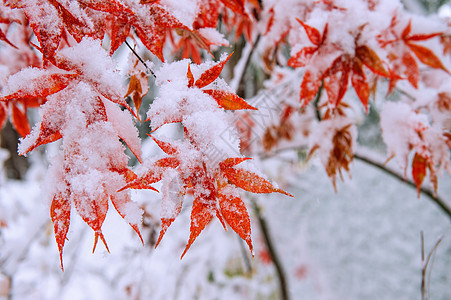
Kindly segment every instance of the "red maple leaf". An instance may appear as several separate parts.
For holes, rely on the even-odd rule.
[[[398,33],[397,26],[400,23],[396,16],[394,16],[388,29],[384,34],[395,38],[382,38],[383,34],[379,35],[378,40],[382,47],[392,46],[394,50],[392,51],[390,55],[394,68],[397,72],[401,72],[413,87],[417,88],[420,76],[419,67],[414,57],[424,64],[432,68],[441,69],[449,73],[440,60],[429,48],[415,43],[418,42],[425,41],[442,35],[442,32],[438,32],[426,34],[412,34],[412,24],[411,19],[401,33]],[[397,81],[403,77],[397,76],[390,76],[389,91],[390,93],[395,86]],[[399,48],[394,47],[400,44],[404,46],[401,52]],[[400,55],[396,54],[400,52]]]
[[[182,258],[199,235],[215,215],[226,229],[226,223],[242,238],[246,241],[252,252],[251,230],[249,216],[244,203],[235,191],[236,187],[255,193],[269,193],[278,192],[286,195],[293,196],[273,186],[270,182],[254,173],[240,168],[235,168],[238,164],[250,158],[229,158],[219,163],[220,173],[210,174],[203,162],[194,167],[182,164],[183,156],[182,150],[170,143],[152,137],[157,144],[168,156],[156,161],[148,167],[148,171],[123,187],[120,191],[129,188],[136,189],[149,188],[155,190],[151,185],[161,180],[169,169],[175,170],[179,175],[182,184],[176,194],[182,197],[190,192],[195,196],[191,213],[190,237],[183,253]],[[162,227],[156,246],[160,243],[166,231],[181,211],[182,205],[182,198],[178,199],[173,199],[175,204],[171,213],[166,212],[161,218]],[[163,194],[163,198],[168,196]]]
[[[288,65],[292,67],[307,67],[303,80],[301,84],[300,99],[305,107],[317,94],[322,82],[329,98],[329,102],[333,107],[337,107],[344,96],[348,86],[350,76],[351,78],[351,83],[354,88],[366,111],[368,110],[369,86],[363,68],[364,65],[375,74],[379,76],[388,77],[392,76],[390,72],[386,70],[384,63],[379,57],[374,50],[366,45],[356,45],[354,56],[347,54],[342,54],[335,58],[331,65],[324,70],[310,70],[309,65],[315,55],[318,60],[324,55],[329,55],[330,47],[324,47],[327,39],[328,24],[326,24],[322,34],[316,29],[297,19],[304,29],[309,39],[314,46],[304,47],[288,60]]]

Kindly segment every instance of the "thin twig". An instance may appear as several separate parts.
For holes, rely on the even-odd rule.
[[[237,86],[236,86],[238,91],[240,91],[240,87],[245,83],[243,82],[245,77],[246,71],[248,69],[251,59],[252,56],[260,40],[261,36],[262,35],[258,34],[254,43],[253,44],[251,49],[246,59],[245,64],[239,78]],[[241,96],[245,96],[243,95],[238,95]]]
[[[258,221],[261,232],[263,236],[266,247],[273,263],[276,269],[276,271],[279,281],[281,296],[281,300],[288,300],[289,298],[288,290],[287,286],[287,282],[283,268],[280,260],[277,254],[271,237],[269,233],[268,227],[266,221],[262,215],[260,209],[256,203],[255,199],[251,198],[252,205]]]
[[[421,248],[422,254],[421,252],[423,265],[422,268],[422,277],[421,288],[422,300],[429,300],[429,290],[430,278],[432,269],[432,265],[434,260],[435,254],[439,245],[443,239],[441,236],[430,251],[425,261],[424,258],[424,236],[422,231],[421,233],[421,244],[422,242]]]
[[[139,60],[145,67],[153,76],[155,79],[156,77],[152,69],[149,67],[147,65],[143,60],[137,53],[130,45],[127,41],[127,40],[124,41],[125,43],[132,52]]]
[[[248,256],[248,252],[246,250],[245,243],[244,245],[244,240],[242,239],[237,235],[237,237],[240,247],[240,249],[246,270],[245,273],[249,275],[252,271],[252,267]]]
[[[422,278],[421,283],[421,299],[424,300],[426,299],[426,269],[424,268],[425,264],[424,263],[425,259],[424,246],[424,234],[422,230],[420,234],[421,240],[421,260],[422,264],[421,277]]]
[[[10,275],[5,274],[6,278],[7,276],[8,284],[7,282],[8,286],[8,291],[7,298],[5,299],[9,300],[12,300],[13,298],[13,277]]]
[[[324,80],[322,80],[318,91],[316,95],[313,103],[314,103],[316,117],[319,122],[320,120],[321,122],[322,118],[318,105],[319,105],[319,101],[321,97],[324,86]]]
[[[373,166],[383,171],[387,174],[401,181],[414,188],[416,188],[415,183],[411,179],[405,178],[399,173],[389,168],[382,163],[374,160],[368,157],[355,153],[353,157],[357,159]],[[443,199],[439,195],[435,195],[433,191],[429,188],[421,187],[420,192],[425,195],[442,209],[443,212],[451,219],[451,209]]]
[[[386,166],[384,163],[380,162],[356,152],[354,155],[354,158],[370,165],[399,180],[412,187],[416,189],[415,183],[410,179],[406,178],[400,173]],[[447,203],[441,196],[436,194],[433,190],[425,187],[420,187],[420,193],[426,196],[433,202],[451,219],[451,207]],[[282,148],[277,149],[269,153],[269,154],[264,152],[255,154],[261,159],[265,159],[272,158],[275,154],[280,153],[286,151],[298,150],[306,146],[304,143],[300,145],[292,145]]]

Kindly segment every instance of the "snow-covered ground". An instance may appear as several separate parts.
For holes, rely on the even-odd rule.
[[[213,221],[200,236],[182,260],[179,259],[189,237],[189,206],[185,208],[169,230],[157,250],[152,247],[159,230],[158,226],[160,201],[156,193],[149,191],[133,192],[134,200],[147,205],[143,235],[146,245],[142,246],[137,236],[115,211],[109,211],[104,226],[104,232],[111,254],[107,253],[103,245],[98,245],[96,252],[91,254],[94,234],[82,220],[74,215],[64,254],[64,273],[60,269],[58,253],[46,202],[40,194],[38,171],[26,181],[20,182],[2,180],[0,187],[0,216],[8,225],[0,230],[0,299],[7,299],[7,282],[11,279],[10,299],[244,299],[279,299],[277,277],[273,266],[265,258],[263,245],[255,215],[251,214],[253,222],[253,240],[256,250],[255,258],[250,258],[251,270],[246,267],[241,242],[231,230],[225,232],[217,220]],[[296,198],[279,195],[260,195],[256,198],[268,223],[271,235],[286,272],[291,299],[421,299],[421,251],[420,232],[424,231],[426,255],[441,235],[443,239],[437,250],[430,278],[430,299],[451,299],[451,221],[426,197],[417,198],[415,190],[361,162],[354,162],[351,178],[339,183],[337,195],[319,162],[314,160],[308,166],[290,165],[268,161],[263,166],[276,182],[284,177],[289,179],[284,188]],[[440,178],[439,193],[444,196],[450,195],[451,186],[449,178]]]

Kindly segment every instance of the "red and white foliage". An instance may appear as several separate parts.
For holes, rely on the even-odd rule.
[[[99,237],[108,249],[101,226],[111,204],[140,237],[141,210],[131,198],[129,189],[158,189],[152,185],[160,182],[162,199],[161,229],[157,245],[180,212],[187,197],[192,197],[190,236],[182,257],[215,215],[225,228],[231,227],[252,249],[250,218],[240,192],[289,194],[271,183],[249,160],[253,154],[249,145],[256,125],[250,116],[255,109],[219,76],[233,54],[221,56],[218,62],[208,60],[219,47],[234,44],[243,34],[250,48],[245,48],[251,55],[255,49],[261,59],[255,67],[269,74],[263,89],[269,91],[282,87],[283,91],[274,104],[280,112],[272,123],[260,129],[259,145],[265,151],[275,150],[285,141],[308,147],[309,156],[318,155],[335,187],[337,176],[350,169],[357,143],[357,120],[362,111],[367,114],[372,107],[371,97],[387,83],[383,93],[400,91],[407,95],[398,102],[386,102],[381,112],[381,126],[389,157],[396,156],[406,171],[410,161],[413,179],[419,191],[427,174],[436,191],[439,170],[451,171],[449,151],[451,144],[451,128],[450,25],[437,20],[426,25],[422,18],[407,13],[397,0],[324,0],[316,1],[294,0],[277,1],[213,0],[182,1],[164,0],[76,0],[2,0],[0,7],[0,128],[9,118],[20,135],[19,154],[25,155],[40,146],[60,140],[60,152],[51,163],[48,178],[51,217],[61,258],[74,209],[95,233],[95,246]],[[158,93],[146,113],[151,125],[150,136],[164,153],[163,157],[143,157],[136,123],[142,122],[139,113],[143,99],[149,90],[148,82],[153,74]],[[150,50],[152,60],[163,62],[155,73],[149,72],[141,59],[132,58],[128,72],[128,89],[113,54],[128,40],[137,44],[137,51]],[[157,137],[158,129],[177,122],[183,129],[183,137]],[[27,112],[28,108],[39,108],[41,120],[33,126],[28,125]],[[127,147],[142,165],[134,169],[128,166]],[[243,56],[234,69],[236,79],[247,70],[239,69],[251,58]],[[237,127],[233,117],[236,110],[245,110]],[[296,85],[282,86],[295,80]],[[126,100],[132,98],[133,108]]]

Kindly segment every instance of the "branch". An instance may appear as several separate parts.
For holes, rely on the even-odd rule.
[[[321,83],[320,87],[316,95],[313,104],[314,102],[315,111],[315,115],[318,121],[320,121],[322,120],[321,113],[318,106],[319,105],[319,101],[321,97],[322,92],[324,87],[324,80],[322,80]]]
[[[289,298],[287,283],[284,271],[278,255],[277,254],[271,237],[269,233],[268,227],[266,221],[262,215],[261,211],[256,202],[254,198],[251,198],[252,205],[258,221],[263,238],[269,254],[271,258],[271,260],[274,264],[279,281],[281,296],[281,300],[288,300]]]
[[[155,74],[151,68],[147,66],[147,65],[143,60],[137,53],[130,45],[127,41],[127,40],[124,41],[125,43],[132,52],[145,67],[153,76],[155,78],[156,78]]]
[[[252,46],[251,50],[250,50],[245,62],[244,66],[240,75],[237,86],[236,87],[239,94],[240,88],[244,83],[245,75],[250,63],[251,58],[260,40],[261,36],[262,35],[258,34],[255,41]],[[241,96],[245,96],[243,95],[238,95]]]
[[[375,160],[366,156],[356,153],[355,153],[353,157],[357,159],[373,166],[384,172],[389,175],[401,181],[414,188],[416,188],[415,183],[410,179],[406,178],[405,179],[403,175],[396,171],[391,169],[382,163]],[[444,200],[438,195],[434,195],[434,192],[430,188],[421,187],[420,192],[429,198],[433,202],[440,207],[445,214],[451,219],[451,209]]]
[[[383,163],[360,153],[356,152],[354,155],[354,158],[361,161],[366,163],[374,167],[412,187],[416,189],[415,183],[410,179],[406,178],[399,172],[390,168]],[[451,222],[451,207],[447,203],[440,195],[436,195],[433,190],[425,187],[420,187],[420,193],[426,196],[440,208],[448,217]],[[306,146],[304,143],[299,145],[291,145],[271,151],[269,154],[264,152],[255,154],[261,159],[265,159],[272,158],[275,154],[287,151],[297,150],[301,148]]]

